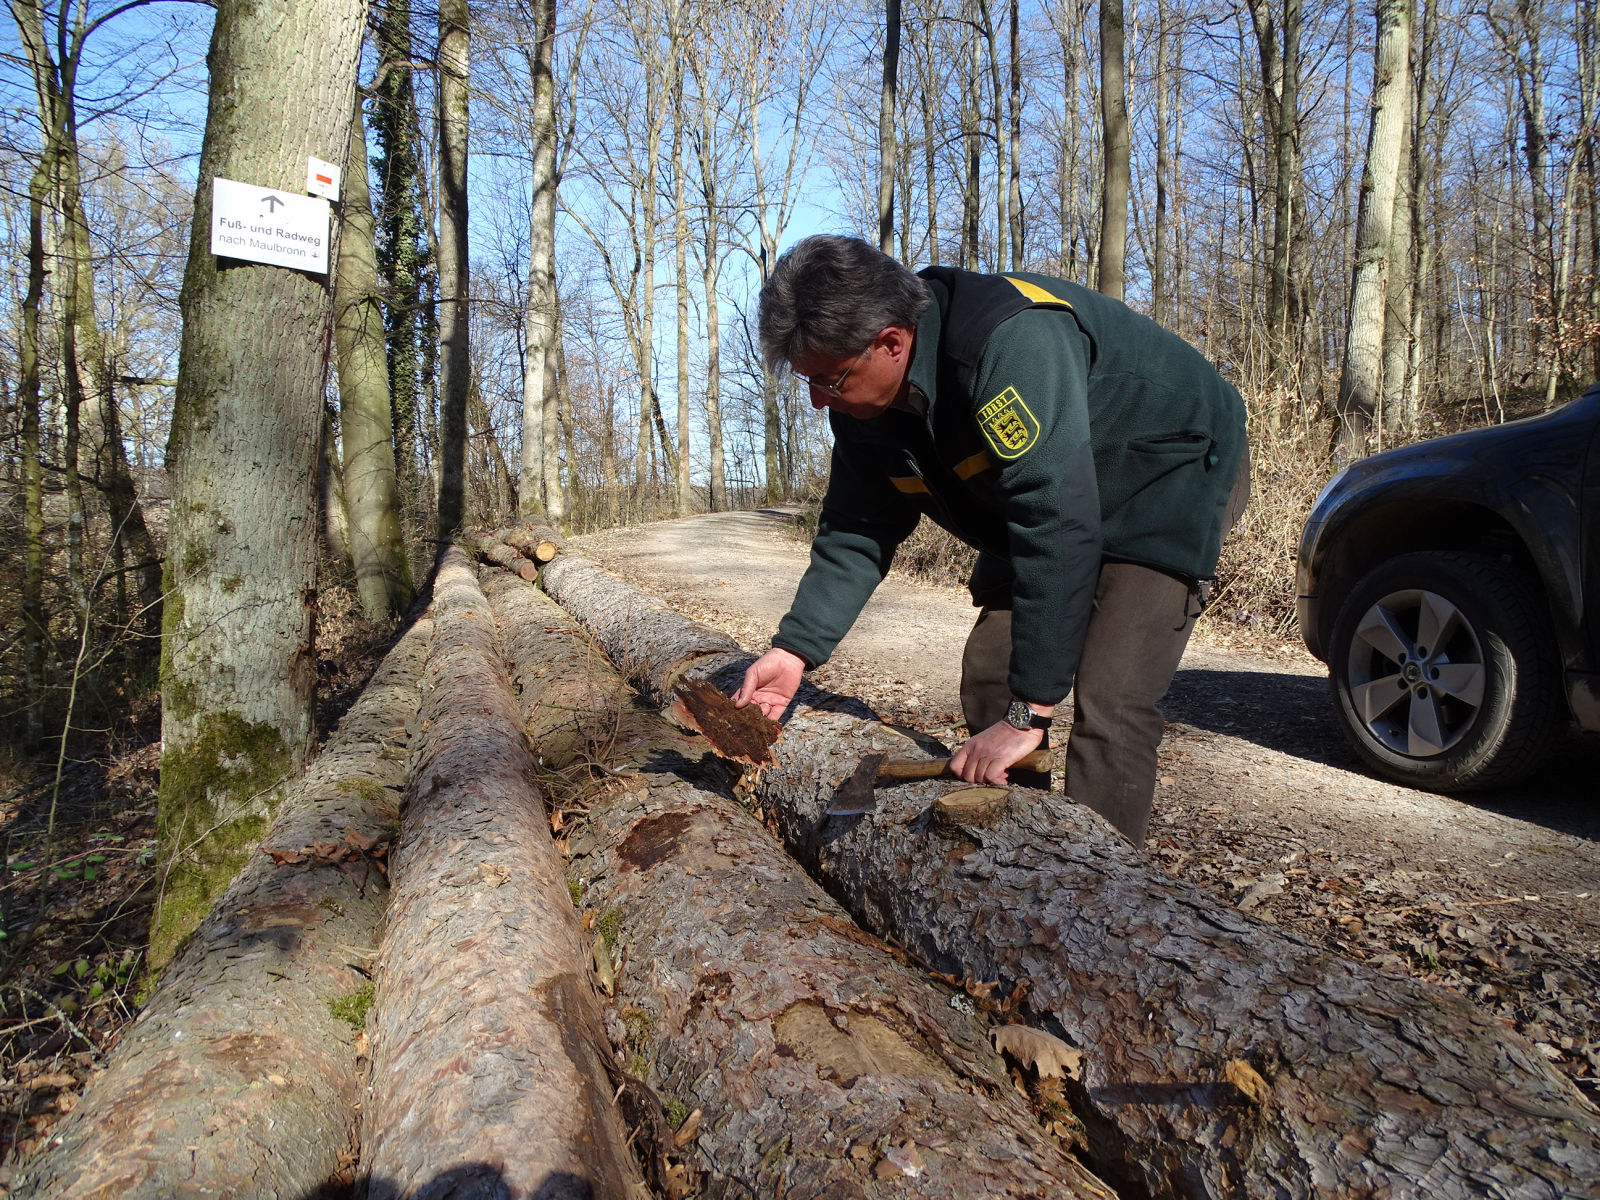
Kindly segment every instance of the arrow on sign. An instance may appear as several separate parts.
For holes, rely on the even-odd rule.
[[[276,207],[284,205],[284,202],[276,196],[270,194],[262,198],[262,202],[268,205],[269,210],[269,214],[275,214]]]

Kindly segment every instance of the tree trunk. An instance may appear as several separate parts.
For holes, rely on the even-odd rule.
[[[895,123],[898,66],[901,32],[901,0],[886,0],[886,11],[878,135],[879,147],[878,220],[878,245],[883,254],[893,255],[894,223],[894,196],[897,149]]]
[[[1157,0],[1155,107],[1155,207],[1152,238],[1153,244],[1151,280],[1151,317],[1158,324],[1165,323],[1168,261],[1166,252],[1168,215],[1168,177],[1171,169],[1169,151],[1170,134],[1169,27],[1171,16],[1167,0]]]
[[[254,854],[208,915],[72,1112],[55,1130],[50,1149],[28,1165],[29,1194],[37,1197],[154,1198],[180,1195],[332,1196],[347,1176],[361,1096],[362,1018],[372,993],[362,963],[374,958],[389,891],[372,855],[392,840],[399,793],[405,782],[408,735],[421,703],[420,678],[433,628],[425,619],[414,624],[389,652],[317,761],[292,789],[263,843],[279,856]]]
[[[1336,437],[1336,455],[1343,463],[1366,454],[1375,407],[1380,399],[1389,253],[1405,123],[1405,111],[1409,101],[1408,60],[1410,46],[1411,0],[1378,0],[1372,116],[1358,212],[1355,262],[1338,401],[1339,425]]]
[[[727,506],[721,400],[719,284],[720,264],[716,214],[708,211],[703,266],[703,289],[706,317],[706,408],[710,463],[708,506],[710,512],[727,511]]]
[[[162,678],[162,765],[158,826],[167,881],[152,931],[151,962],[161,967],[244,862],[276,804],[279,786],[302,765],[312,746],[315,675],[313,640],[316,587],[316,475],[332,309],[331,280],[299,271],[212,257],[212,179],[220,176],[300,192],[309,155],[337,161],[347,148],[365,6],[360,0],[308,0],[288,14],[268,12],[238,0],[219,0],[210,52],[210,101],[188,265],[182,294],[183,334],[168,457],[172,480]]]
[[[677,376],[677,440],[674,515],[687,517],[693,510],[693,495],[691,489],[691,437],[689,335],[688,217],[686,203],[687,172],[683,142],[688,116],[683,104],[684,65],[680,12],[674,44],[675,53],[672,157],[673,161]]]
[[[37,751],[43,740],[48,665],[50,658],[49,619],[44,606],[44,513],[41,433],[40,316],[46,271],[43,232],[44,201],[49,189],[48,161],[42,156],[32,176],[29,192],[28,283],[22,306],[22,327],[18,350],[20,374],[19,386],[21,473],[24,496],[24,574],[21,613],[23,627],[26,717],[24,734],[26,748]]]
[[[1019,0],[1009,0],[1009,86],[1008,95],[1009,147],[1007,193],[1012,270],[1022,270],[1025,266],[1025,233],[1021,181],[1021,146],[1023,98],[1019,33]]]
[[[638,1195],[639,1184],[600,1055],[605,1033],[586,965],[589,957],[535,778],[539,766],[527,743],[504,670],[492,616],[465,554],[452,547],[444,553],[433,591],[434,638],[424,673],[421,731],[392,865],[394,891],[372,1012],[373,1086],[363,1106],[363,1168],[370,1196],[501,1195],[569,1198]]]
[[[464,495],[468,392],[472,383],[469,344],[470,271],[468,215],[468,166],[470,59],[470,13],[467,0],[440,0],[439,11],[438,86],[439,280],[444,300],[439,314],[440,390],[438,490],[438,537],[447,539],[459,529],[465,516]]]
[[[1253,920],[1194,886],[1168,878],[1098,816],[1058,795],[1011,788],[1002,812],[980,823],[935,823],[932,807],[950,785],[920,782],[878,792],[878,810],[864,818],[824,818],[825,807],[865,753],[911,753],[906,735],[875,722],[860,703],[807,688],[773,748],[777,761],[740,785],[788,848],[869,931],[892,941],[936,971],[991,987],[1031,1023],[1063,1035],[1084,1053],[1083,1078],[1068,1094],[1088,1134],[1091,1166],[1115,1185],[1156,1199],[1258,1193],[1307,1198],[1353,1189],[1459,1197],[1479,1194],[1483,1177],[1506,1189],[1552,1194],[1583,1187],[1600,1172],[1600,1129],[1593,1107],[1522,1039],[1454,993],[1359,966]],[[685,674],[712,677],[726,691],[740,680],[750,656],[712,653],[698,664],[684,659],[694,644],[713,642],[717,632],[659,610],[638,591],[566,554],[544,582],[641,689],[654,695]]]
[[[525,519],[545,514],[551,483],[546,477],[546,443],[547,393],[554,391],[549,350],[555,336],[554,238],[557,194],[556,119],[553,62],[557,9],[556,0],[538,0],[534,7],[534,47],[530,62],[533,79],[533,108],[530,132],[533,148],[527,309],[524,318],[524,359],[521,467],[519,487],[519,516]],[[559,478],[553,488],[559,491]]]
[[[345,509],[348,517],[350,555],[362,607],[369,620],[378,621],[401,616],[416,598],[402,530],[393,438],[391,399],[369,183],[365,132],[358,104],[351,123],[342,202],[343,220],[335,297],[335,341],[338,369]]]
[[[709,789],[729,778],[716,760],[699,769],[706,743],[677,731],[656,713],[630,708],[628,690],[558,606],[532,588],[497,573],[486,581],[527,725],[546,770],[563,771],[599,752],[620,784],[587,798],[588,815],[570,836],[569,878],[582,882],[582,903],[603,934],[595,952],[615,968],[615,1024],[625,1029],[633,1069],[669,1101],[702,1113],[694,1146],[707,1172],[703,1195],[776,1195],[785,1191],[867,1197],[1063,1196],[1110,1200],[1112,1194],[1040,1131],[987,1042],[982,1018],[953,1006],[951,989],[936,985],[877,939],[864,935],[745,809]],[[898,1168],[910,1144],[923,1162],[916,1174]]]
[[[1100,0],[1101,97],[1104,155],[1102,182],[1101,224],[1098,257],[1097,291],[1119,300],[1124,299],[1128,200],[1130,181],[1131,135],[1127,108],[1124,69],[1124,17],[1122,0]]]
[[[334,427],[334,414],[331,404],[324,403],[323,429],[320,447],[319,487],[324,551],[332,562],[345,566],[351,564],[349,530],[342,470],[339,460],[337,440]]]
[[[1390,245],[1387,252],[1389,276],[1385,297],[1384,332],[1379,449],[1401,444],[1411,432],[1411,421],[1407,412],[1406,395],[1411,353],[1412,309],[1418,281],[1413,272],[1413,248],[1414,210],[1419,200],[1412,185],[1415,177],[1410,165],[1413,155],[1415,105],[1408,96],[1403,134]]]

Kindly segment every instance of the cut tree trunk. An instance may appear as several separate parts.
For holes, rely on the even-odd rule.
[[[463,539],[477,558],[510,571],[529,581],[536,579],[538,572],[537,564],[523,557],[512,547],[504,542],[495,539],[494,535],[486,535],[468,532]]]
[[[550,1200],[639,1195],[641,1188],[603,1064],[605,1031],[587,967],[589,950],[568,893],[562,860],[553,843],[531,752],[504,672],[489,607],[462,551],[446,550],[434,588],[434,641],[424,673],[423,723],[404,806],[402,836],[393,857],[394,895],[381,955],[372,1019],[374,1083],[363,1109],[363,1168],[372,1197],[537,1196]]]
[[[1058,795],[1016,788],[1004,813],[951,833],[933,822],[931,807],[952,785],[914,782],[879,792],[877,811],[862,817],[824,819],[825,806],[865,753],[910,751],[905,736],[866,717],[857,703],[805,688],[773,750],[778,761],[746,784],[758,810],[790,850],[867,929],[904,947],[933,969],[970,982],[995,982],[1029,1020],[1084,1050],[1083,1081],[1069,1092],[1088,1133],[1094,1169],[1123,1189],[1155,1198],[1225,1195],[1427,1194],[1434,1197],[1592,1194],[1600,1172],[1600,1129],[1594,1108],[1526,1042],[1453,992],[1359,965],[1255,920],[1194,886],[1168,878],[1098,816]],[[684,672],[709,675],[726,692],[738,684],[747,658],[716,654],[694,665],[659,650],[711,641],[711,632],[567,554],[553,590],[610,654],[632,664],[635,686],[657,691]]]
[[[557,531],[545,525],[532,523],[504,528],[491,535],[494,539],[502,541],[518,550],[530,559],[541,564],[547,563],[564,550],[566,543]]]
[[[1113,1197],[1038,1126],[985,1038],[985,1021],[895,952],[858,928],[747,811],[707,786],[728,785],[732,772],[706,754],[706,743],[631,705],[627,688],[558,606],[532,588],[499,573],[486,581],[524,713],[547,770],[563,770],[596,755],[613,777],[570,837],[569,875],[584,887],[582,902],[600,933],[593,954],[614,979],[616,1012],[609,1019],[624,1065],[665,1097],[681,1123],[691,1112],[682,1140],[699,1155],[658,1171],[674,1195],[702,1171],[708,1196]]]
[[[431,636],[431,622],[415,623],[390,651],[322,754],[292,790],[263,844],[288,854],[252,857],[199,928],[71,1115],[58,1125],[52,1147],[29,1164],[22,1192],[47,1197],[318,1196],[349,1186],[359,1092],[357,1026],[389,891],[370,854],[393,836],[398,795],[404,784],[408,729],[417,719],[421,670]],[[334,862],[333,848],[345,848],[351,861]]]

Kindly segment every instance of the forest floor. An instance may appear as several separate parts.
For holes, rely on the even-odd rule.
[[[1521,1032],[1598,1100],[1600,1091],[1600,735],[1571,733],[1547,769],[1517,789],[1452,798],[1395,785],[1367,774],[1335,725],[1324,667],[1297,644],[1225,642],[1201,625],[1163,705],[1167,720],[1148,852],[1166,870],[1337,953],[1464,992]],[[575,538],[578,548],[617,574],[736,638],[749,651],[765,649],[808,559],[794,509],[704,515]],[[812,674],[819,686],[863,697],[888,721],[910,725],[953,746],[966,737],[958,699],[960,650],[975,615],[966,591],[890,575],[829,663]]]

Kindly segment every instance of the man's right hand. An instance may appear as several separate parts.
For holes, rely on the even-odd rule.
[[[754,702],[768,719],[777,720],[788,707],[799,687],[805,667],[805,661],[788,650],[774,647],[754,662],[747,670],[742,686],[733,698],[736,707],[743,707]]]

